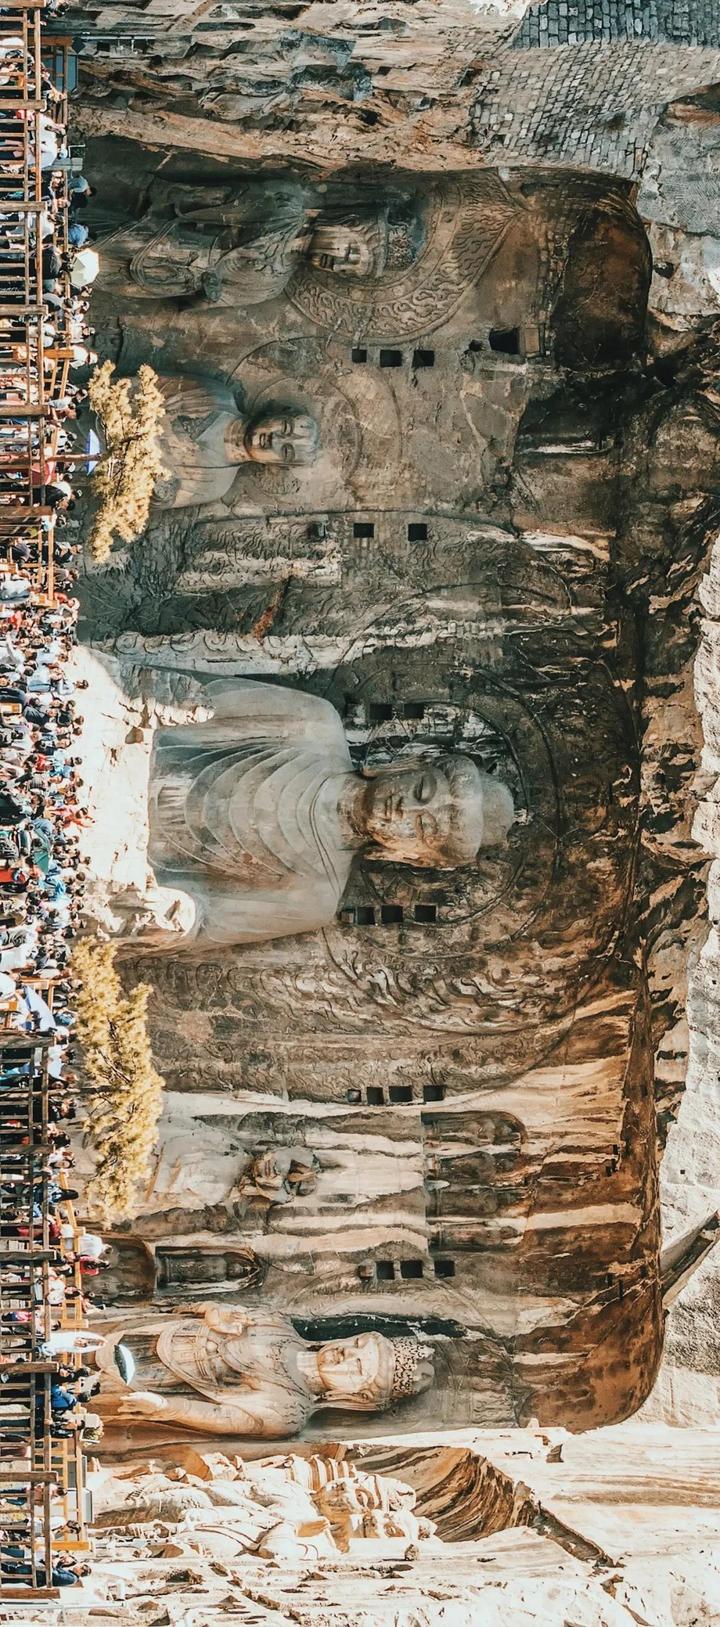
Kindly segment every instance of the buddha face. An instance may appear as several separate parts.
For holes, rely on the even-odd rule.
[[[242,454],[255,463],[281,465],[308,465],[314,462],[317,456],[319,438],[317,424],[308,414],[288,410],[278,413],[268,413],[257,418],[242,430]],[[239,432],[235,432],[230,445],[235,444],[236,452],[240,450],[237,444]]]
[[[371,857],[426,868],[447,869],[472,862],[479,848],[503,841],[515,814],[510,794],[501,783],[480,772],[471,760],[457,755],[411,768],[401,766],[388,768],[367,782],[361,817]]]
[[[417,1394],[432,1384],[434,1376],[431,1355],[411,1340],[394,1342],[379,1332],[364,1332],[348,1339],[329,1341],[319,1346],[314,1353],[319,1404],[361,1410],[381,1410],[391,1404],[398,1394]],[[396,1348],[404,1343],[410,1345],[413,1374],[409,1387],[398,1389]]]
[[[377,228],[338,223],[318,225],[313,232],[308,251],[308,259],[317,269],[343,277],[366,278],[378,273],[379,237]]]
[[[383,1336],[372,1332],[366,1332],[345,1340],[330,1341],[320,1346],[316,1354],[316,1363],[324,1397],[328,1405],[376,1406],[388,1399],[391,1393],[394,1369],[394,1359],[391,1345]]]

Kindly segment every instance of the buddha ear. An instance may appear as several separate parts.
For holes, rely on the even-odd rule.
[[[390,762],[382,764],[362,764],[359,770],[360,777],[367,780],[381,777],[389,772],[402,771],[415,771],[420,769],[424,766],[423,759],[414,755],[393,758]]]

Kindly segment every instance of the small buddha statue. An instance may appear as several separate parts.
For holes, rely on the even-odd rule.
[[[155,484],[154,501],[164,507],[178,508],[219,501],[228,494],[242,465],[309,466],[316,461],[319,445],[318,423],[304,410],[290,406],[270,406],[250,417],[240,414],[231,388],[215,380],[186,377],[161,379],[165,410],[158,437],[162,467],[168,472]]]
[[[97,1366],[114,1380],[115,1409],[120,1415],[208,1433],[249,1438],[279,1438],[297,1436],[315,1413],[328,1407],[361,1412],[380,1412],[423,1392],[433,1383],[432,1349],[412,1336],[393,1338],[372,1330],[342,1339],[310,1343],[299,1335],[289,1320],[273,1311],[253,1312],[240,1306],[227,1307],[212,1303],[185,1307],[180,1317],[156,1319],[110,1336],[96,1354]]]

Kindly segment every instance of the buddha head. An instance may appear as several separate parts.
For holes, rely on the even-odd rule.
[[[503,843],[515,816],[511,794],[502,783],[478,769],[471,759],[462,755],[448,755],[420,765],[391,765],[364,781],[359,806],[355,805],[352,818],[366,857],[423,868],[452,869],[472,863],[479,849]]]
[[[368,1331],[349,1338],[325,1342],[307,1354],[311,1359],[311,1369],[308,1374],[317,1398],[316,1405],[363,1411],[385,1410],[400,1400],[418,1395],[432,1384],[434,1376],[431,1346],[422,1345],[415,1337],[390,1338],[378,1332]]]
[[[249,461],[266,465],[305,466],[313,464],[317,458],[319,443],[318,423],[308,414],[287,408],[283,410],[270,409],[257,416],[248,423],[237,422],[231,425],[228,439],[226,443],[231,463]]]
[[[424,227],[413,207],[401,199],[395,204],[367,214],[327,216],[314,223],[305,257],[318,270],[345,279],[373,279],[386,272],[403,271],[414,263],[424,242]]]
[[[379,274],[384,265],[382,237],[378,222],[340,222],[318,223],[314,230],[309,244],[307,256],[310,262],[316,269],[344,277],[364,278]]]

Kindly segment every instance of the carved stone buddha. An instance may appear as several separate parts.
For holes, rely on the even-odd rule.
[[[503,843],[514,816],[511,794],[501,782],[479,770],[469,756],[451,755],[389,766],[369,779],[354,771],[340,716],[329,702],[297,690],[239,679],[209,684],[203,697],[214,713],[206,721],[157,730],[151,767],[148,859],[165,899],[173,898],[172,914],[183,922],[183,935],[141,925],[145,941],[182,950],[201,944],[244,944],[318,930],[334,918],[356,855],[415,867],[445,870],[471,864],[480,848]]]
[[[144,219],[116,233],[104,243],[104,282],[115,281],[121,264],[134,293],[157,299],[177,298],[213,304],[251,306],[281,295],[299,257],[307,250],[310,232],[304,189],[292,184],[248,185],[236,199],[206,207],[186,201],[175,205],[174,213],[151,211]]]
[[[432,1350],[414,1337],[390,1338],[376,1331],[311,1345],[298,1334],[290,1321],[275,1312],[252,1312],[240,1306],[227,1307],[211,1304],[187,1308],[180,1317],[154,1319],[110,1337],[97,1353],[97,1364],[108,1377],[107,1400],[117,1415],[188,1427],[199,1432],[251,1438],[290,1438],[300,1433],[313,1414],[327,1407],[366,1412],[383,1411],[426,1390],[433,1382]]]
[[[251,418],[241,416],[231,389],[217,381],[180,377],[161,380],[165,409],[159,435],[160,458],[167,474],[156,483],[153,500],[162,506],[178,508],[219,501],[230,491],[241,464],[257,464],[285,466],[313,464],[318,452],[318,426],[309,414],[291,406],[267,409]]]
[[[402,199],[393,203],[370,210],[352,212],[342,211],[319,216],[313,223],[303,258],[317,270],[345,279],[375,279],[389,272],[401,272],[414,264],[425,244],[425,229],[422,220],[410,204]]]
[[[136,295],[159,299],[177,298],[200,305],[247,308],[282,296],[296,269],[304,263],[318,272],[345,278],[375,279],[388,272],[400,272],[414,264],[425,247],[426,228],[414,201],[399,196],[385,203],[369,200],[352,209],[328,206],[322,198],[313,203],[306,189],[288,182],[249,184],[233,199],[219,200],[208,207],[184,197],[170,215],[164,207],[113,233],[103,243],[103,281],[106,287],[121,281]]]

